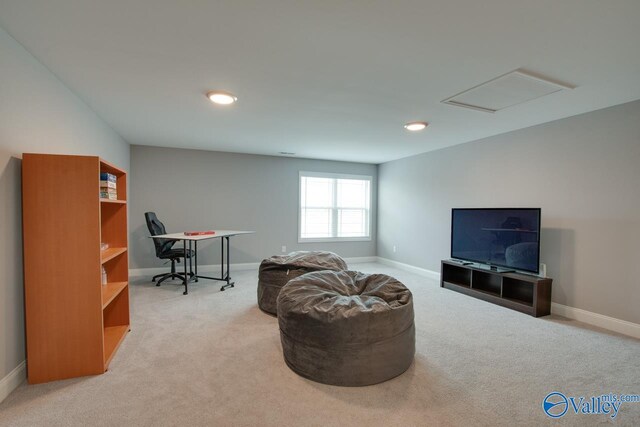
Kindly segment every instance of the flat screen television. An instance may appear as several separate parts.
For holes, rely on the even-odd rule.
[[[451,258],[481,264],[534,273],[539,274],[540,230],[541,208],[453,208],[452,213],[451,240]]]

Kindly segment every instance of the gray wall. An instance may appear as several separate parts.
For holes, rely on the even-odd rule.
[[[286,244],[287,252],[297,250],[331,250],[345,257],[375,256],[377,165],[217,152],[138,146],[131,146],[130,268],[160,267],[162,263],[155,256],[144,219],[145,211],[155,211],[169,232],[217,228],[226,229],[255,230],[256,234],[231,239],[233,263],[255,263],[270,255],[281,253],[281,246]],[[373,176],[372,222],[372,240],[365,242],[312,243],[297,243],[298,217],[298,174],[299,170],[368,175]],[[211,247],[203,247],[199,254],[199,265],[217,264],[219,260],[219,243]]]
[[[448,258],[450,253],[450,210],[454,207],[542,207],[541,261],[548,265],[548,275],[554,279],[552,300],[558,303],[640,324],[640,153],[640,102],[634,102],[493,137],[380,165],[379,169],[378,256],[436,271],[440,269],[440,260]]]
[[[22,266],[21,193],[21,157],[23,152],[59,153],[98,155],[124,168],[129,169],[129,147],[114,131],[103,122],[53,75],[5,32],[0,28],[0,237],[0,354],[0,380],[25,360]]]

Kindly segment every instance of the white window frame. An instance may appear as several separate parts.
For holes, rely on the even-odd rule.
[[[373,182],[372,176],[347,174],[329,173],[305,171],[299,171],[298,196],[298,243],[342,242],[372,241],[372,226]],[[302,177],[313,177],[339,179],[353,179],[369,181],[369,206],[367,210],[366,221],[367,236],[357,237],[351,237],[301,238],[302,214],[301,198],[302,184]],[[337,210],[335,198],[338,196],[334,190],[334,200],[332,210],[333,219],[332,224],[332,234],[337,235]]]

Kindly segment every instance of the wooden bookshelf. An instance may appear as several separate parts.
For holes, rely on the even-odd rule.
[[[24,154],[22,165],[25,311],[27,347],[28,379],[30,383],[39,383],[105,372],[130,328],[128,275],[127,202],[127,176],[124,171],[97,157],[36,154]],[[99,175],[102,171],[116,175],[118,200],[101,199],[99,193]],[[101,286],[101,267],[107,271],[108,283]],[[101,251],[101,242],[108,243],[109,249]]]

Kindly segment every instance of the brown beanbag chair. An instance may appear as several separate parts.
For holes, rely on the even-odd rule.
[[[344,386],[363,386],[385,381],[404,373],[413,361],[415,350],[414,312],[411,292],[395,278],[381,274],[365,274],[353,271],[322,271],[308,273],[290,281],[282,289],[278,297],[278,319],[284,358],[288,366],[299,375],[321,383]]]
[[[297,277],[312,271],[329,270],[345,270],[348,268],[346,263],[341,257],[334,253],[322,251],[299,251],[284,255],[273,256],[262,261],[259,269],[258,286],[257,292],[258,298],[258,305],[265,312],[276,315],[277,311],[276,301],[281,288],[290,280]]]

